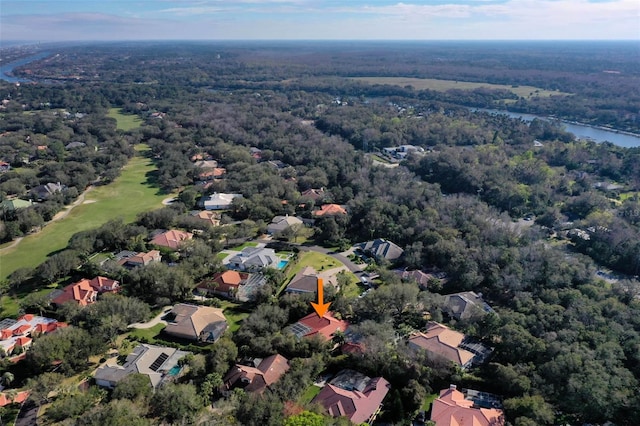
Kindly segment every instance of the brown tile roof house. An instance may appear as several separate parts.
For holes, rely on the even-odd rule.
[[[482,293],[468,292],[464,292],[445,295],[445,305],[443,309],[446,313],[457,320],[469,318],[473,316],[481,316],[494,311],[482,298]]]
[[[314,312],[304,317],[287,329],[299,338],[315,336],[316,335],[320,336],[323,340],[327,341],[331,340],[335,332],[338,331],[345,332],[349,325],[347,321],[336,319],[330,311],[321,318]]]
[[[228,326],[226,319],[221,309],[217,308],[187,304],[176,304],[168,315],[173,317],[173,320],[169,320],[164,332],[168,334],[182,339],[195,340],[202,342],[215,342],[224,333]]]
[[[216,168],[211,169],[200,172],[196,177],[196,180],[205,181],[221,178],[225,173],[226,175],[226,169],[224,168],[220,168],[216,167]]]
[[[318,277],[317,272],[312,266],[308,266],[298,272],[290,282],[287,286],[285,291],[288,293],[317,293],[317,283]]]
[[[428,282],[433,278],[435,278],[432,274],[426,273],[420,270],[396,270],[395,272],[399,275],[402,280],[411,281],[416,281],[420,288],[425,289],[428,287]]]
[[[165,247],[176,250],[179,246],[182,241],[189,240],[193,238],[193,234],[191,233],[179,230],[170,230],[156,236],[152,239],[150,243],[154,245]]]
[[[201,169],[213,169],[218,167],[218,162],[215,160],[200,160],[194,162],[194,166]]]
[[[344,215],[348,212],[341,206],[337,204],[323,204],[320,210],[313,211],[313,215],[319,217],[323,216],[338,215]]]
[[[120,265],[131,268],[139,266],[145,266],[152,263],[156,262],[160,262],[162,258],[160,251],[156,250],[152,250],[148,252],[141,252],[129,257],[124,257],[118,261]]]
[[[289,363],[286,358],[278,354],[263,359],[257,367],[247,366],[237,364],[226,375],[223,380],[226,388],[231,389],[235,387],[241,387],[247,392],[251,392],[262,393],[277,381],[285,372],[289,370]]]
[[[336,417],[345,416],[354,424],[372,423],[378,413],[383,400],[390,389],[390,383],[381,377],[370,378],[352,370],[343,370],[322,389],[311,402],[320,404],[325,407],[329,415]]]
[[[321,199],[325,197],[326,193],[324,189],[325,188],[315,189],[311,188],[301,193],[301,198],[310,199],[314,201],[320,200]]]
[[[293,226],[302,226],[304,221],[294,216],[287,216],[275,216],[272,220],[267,227],[267,233],[272,235],[286,230]]]
[[[220,226],[220,215],[218,212],[203,210],[205,211],[200,211],[192,213],[192,216],[199,220],[203,221],[212,226]]]
[[[442,357],[464,368],[471,365],[475,355],[470,351],[460,348],[460,346],[465,338],[465,335],[436,322],[429,322],[427,325],[427,333],[417,332],[409,338],[409,346],[415,348],[419,348],[431,353]]]
[[[249,277],[249,273],[245,273],[229,270],[214,275],[213,278],[202,281],[197,287],[200,290],[209,294],[215,294],[230,297],[237,293],[240,285]]]
[[[435,422],[436,426],[503,426],[505,422],[503,411],[495,408],[475,408],[473,401],[465,399],[464,394],[456,389],[456,385],[451,385],[449,389],[441,390],[438,398],[434,400],[432,406],[431,421]]]

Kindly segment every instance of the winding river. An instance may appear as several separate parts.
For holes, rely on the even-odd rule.
[[[591,139],[598,143],[608,141],[615,145],[628,148],[635,147],[640,147],[640,135],[636,136],[631,134],[618,132],[577,123],[560,122],[565,130],[573,134],[577,137],[583,139]],[[474,108],[473,111],[480,111],[495,114],[504,114],[514,118],[519,118],[525,121],[529,122],[535,119],[549,120],[549,118],[530,114],[512,112],[501,110],[494,110],[490,109]]]
[[[40,52],[40,53],[28,56],[15,61],[0,65],[0,79],[12,83],[22,83],[32,81],[25,78],[16,77],[9,74],[17,67],[27,64],[34,61],[42,59],[50,55],[50,52]]]
[[[603,142],[607,141],[619,146],[626,147],[640,147],[640,135],[634,135],[590,126],[577,123],[570,123],[562,122],[565,130],[574,134],[579,138],[590,139],[599,142]],[[40,52],[40,53],[28,56],[12,62],[0,65],[0,79],[12,83],[31,82],[27,79],[8,75],[15,68],[46,57],[51,54],[48,52]],[[536,118],[545,120],[549,119],[546,117],[529,114],[509,112],[509,111],[474,108],[473,111],[480,111],[497,114],[505,114],[514,118],[519,118],[525,121],[531,121]]]

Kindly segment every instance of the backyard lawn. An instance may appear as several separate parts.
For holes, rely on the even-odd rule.
[[[239,252],[243,250],[244,248],[253,247],[257,247],[259,243],[255,242],[248,241],[239,246],[228,249],[230,251],[235,251]]]
[[[249,316],[249,313],[238,307],[241,305],[227,301],[223,301],[222,306],[224,315],[229,325],[229,331],[233,333],[237,331],[240,327],[243,320]]]
[[[119,130],[128,131],[136,129],[140,127],[143,121],[140,117],[134,114],[126,114],[122,112],[122,109],[118,108],[110,108],[107,117],[114,118],[117,122],[117,129]]]
[[[146,339],[150,343],[156,343],[156,338],[160,333],[166,326],[164,323],[159,323],[154,326],[150,328],[144,329],[133,329],[129,333],[129,337],[136,340],[142,340]]]
[[[299,403],[304,406],[304,405],[309,404],[314,397],[319,394],[322,389],[321,387],[311,384],[305,391],[300,398]]]
[[[318,272],[343,266],[343,264],[330,256],[320,253],[310,251],[301,253],[296,265],[289,270],[288,276],[292,277],[302,269],[307,266],[311,266]]]
[[[0,279],[5,279],[15,270],[22,267],[35,267],[44,261],[49,254],[65,248],[71,236],[80,231],[96,228],[113,219],[121,218],[126,222],[133,221],[139,213],[161,207],[162,200],[171,195],[162,193],[148,182],[148,174],[156,170],[152,162],[140,152],[123,168],[121,175],[111,184],[96,187],[85,193],[85,202],[73,208],[66,217],[48,224],[39,232],[27,236],[14,247],[3,249],[1,253],[0,268]],[[144,151],[149,147],[140,146],[138,151]]]

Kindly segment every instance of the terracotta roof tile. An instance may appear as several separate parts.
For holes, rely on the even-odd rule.
[[[326,204],[321,206],[321,209],[313,212],[313,215],[318,216],[339,215],[343,215],[348,213],[342,206],[335,204]]]

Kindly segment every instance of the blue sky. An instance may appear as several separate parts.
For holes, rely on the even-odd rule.
[[[234,39],[281,39],[446,40],[539,39],[600,40],[623,39],[640,40],[640,0],[406,0],[402,2],[382,0],[46,0],[0,0],[0,44],[5,40],[57,41],[68,40],[133,40],[186,39],[209,40]]]

